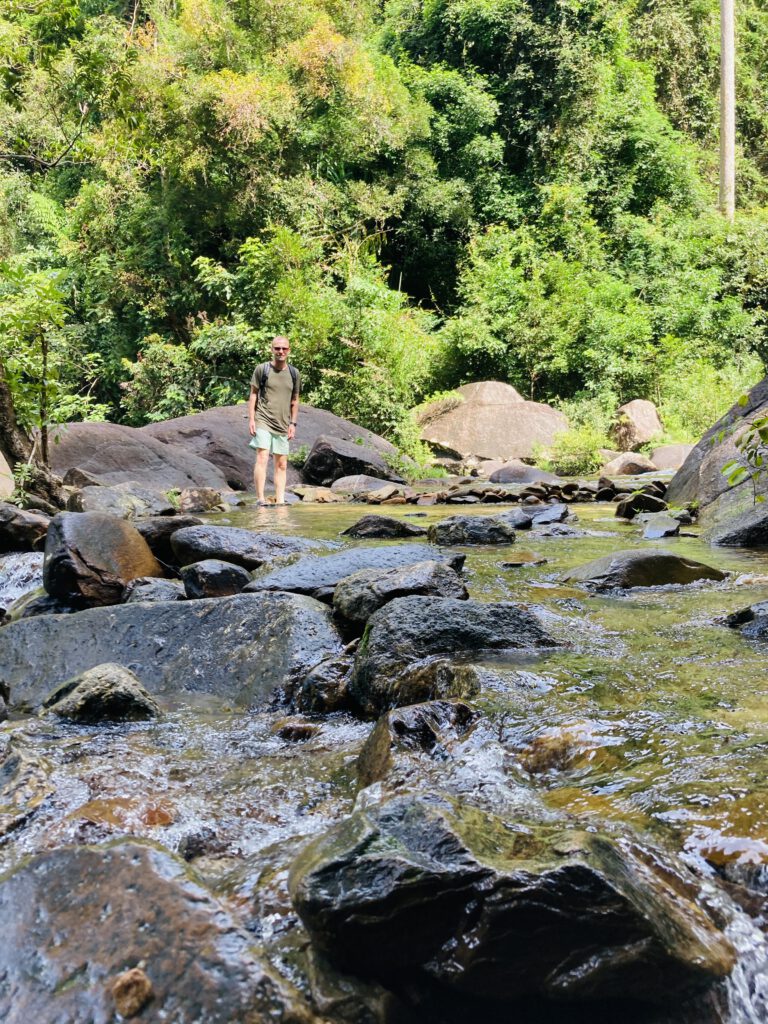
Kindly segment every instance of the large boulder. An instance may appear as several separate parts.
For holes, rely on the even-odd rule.
[[[207,1024],[275,1020],[291,1024],[308,1024],[309,1017],[291,986],[280,978],[254,948],[253,936],[240,927],[225,907],[194,881],[183,862],[146,842],[123,841],[104,847],[74,846],[47,852],[26,860],[0,883],[0,916],[4,923],[4,940],[0,947],[0,1018],[6,1023],[136,1020],[199,1021]]]
[[[134,480],[110,486],[86,486],[73,492],[67,502],[67,510],[77,512],[101,512],[126,519],[134,519],[147,516],[173,516],[177,510],[165,493],[147,488]]]
[[[444,562],[458,571],[463,566],[465,555],[454,552],[444,552],[440,549],[426,544],[411,543],[385,546],[359,546],[329,555],[305,557],[290,566],[271,571],[259,576],[245,589],[249,592],[283,590],[311,595],[326,600],[332,599],[334,589],[341,580],[361,570],[381,570],[404,567],[428,560]]]
[[[421,438],[439,454],[465,459],[474,456],[484,459],[524,459],[532,457],[537,446],[552,444],[557,434],[567,431],[568,423],[564,415],[547,405],[524,400],[514,388],[496,381],[487,381],[463,386],[458,389],[459,400],[454,403],[439,402],[424,408],[420,413]]]
[[[629,452],[663,435],[663,426],[659,418],[656,406],[650,400],[636,399],[623,405],[617,410],[611,430],[612,438],[621,452]]]
[[[329,486],[341,478],[358,475],[364,475],[384,480],[399,479],[390,469],[380,450],[328,435],[322,435],[315,440],[302,469],[303,479],[309,483],[322,486]]]
[[[227,488],[227,480],[216,466],[181,446],[163,444],[144,430],[105,422],[85,422],[68,424],[60,429],[56,444],[51,446],[51,466],[55,473],[64,476],[69,469],[80,468],[103,484],[134,482],[160,492],[173,488],[209,486],[220,490]]]
[[[0,500],[4,500],[11,497],[15,489],[16,484],[11,469],[3,455],[0,453]]]
[[[208,559],[217,559],[233,563],[248,569],[254,569],[279,556],[306,552],[323,546],[319,542],[265,531],[259,532],[235,527],[202,525],[185,528],[172,533],[170,539],[171,548],[178,563],[184,565]]]
[[[436,659],[464,660],[483,651],[540,648],[557,644],[533,614],[509,602],[483,602],[435,597],[409,596],[390,601],[371,616],[358,651],[350,684],[350,694],[363,714],[375,714],[396,706],[450,696],[466,696],[461,692],[436,692],[433,684],[447,679],[450,691],[453,685],[452,672],[435,674],[428,664]]]
[[[667,498],[670,504],[681,505],[696,501],[700,508],[702,525],[709,529],[753,508],[755,504],[755,496],[768,495],[768,474],[763,474],[755,483],[748,477],[736,484],[728,483],[728,474],[722,472],[724,465],[740,457],[735,443],[756,419],[768,414],[768,376],[750,390],[743,405],[739,400],[706,432],[669,483]]]
[[[337,616],[348,623],[364,623],[376,610],[395,598],[414,595],[443,597],[463,600],[469,597],[463,578],[452,567],[444,562],[424,561],[401,567],[383,570],[368,569],[357,572],[339,582],[335,589],[333,597],[333,608]]]
[[[46,538],[43,573],[45,590],[52,596],[76,605],[108,605],[120,602],[126,584],[134,578],[146,576],[164,576],[165,572],[138,531],[125,520],[101,513],[65,513],[57,514],[51,521]]]
[[[705,530],[704,539],[714,546],[755,548],[768,546],[768,505],[760,503],[739,513],[719,521]]]
[[[180,574],[187,599],[200,599],[230,596],[241,592],[251,579],[250,574],[242,566],[217,559],[207,559],[181,567]]]
[[[147,425],[140,432],[175,448],[180,448],[208,461],[218,468],[231,488],[253,490],[254,452],[248,447],[247,406],[242,404],[211,409],[200,413]],[[395,452],[393,445],[370,431],[324,410],[301,404],[296,439],[293,448],[305,446],[311,448],[319,435],[329,435],[351,443],[360,438],[365,446],[383,452]],[[301,482],[301,473],[289,464],[287,474],[289,486]],[[268,481],[272,482],[272,459],[268,467]]]
[[[629,475],[636,475],[655,471],[656,467],[650,459],[640,453],[632,452],[624,452],[605,464],[600,472],[606,477]]]
[[[513,483],[528,484],[541,482],[550,483],[560,482],[560,478],[554,474],[527,464],[518,459],[513,459],[506,462],[491,472],[488,478],[490,483]]]
[[[165,564],[171,564],[175,562],[175,557],[170,541],[171,537],[176,531],[187,527],[203,525],[202,520],[195,516],[188,515],[150,517],[139,521],[135,524],[136,528],[146,541],[152,551],[159,560]]]
[[[0,553],[15,551],[34,551],[42,549],[50,521],[50,517],[42,512],[23,510],[12,504],[5,502],[0,502]]]
[[[88,609],[71,616],[49,615],[13,622],[3,628],[0,649],[0,679],[10,687],[12,706],[37,708],[53,687],[96,665],[116,661],[132,671],[153,696],[206,693],[243,707],[260,707],[286,693],[290,693],[316,663],[340,652],[342,645],[327,607],[304,596],[264,593],[195,601],[124,604],[116,607]]]
[[[561,577],[564,582],[583,584],[596,591],[604,591],[674,584],[683,585],[704,579],[720,581],[726,578],[726,574],[715,568],[663,549],[650,550],[645,548],[621,551],[592,561],[569,571]]]
[[[651,460],[656,468],[660,470],[677,470],[681,468],[694,446],[690,444],[679,443],[661,446],[653,450],[651,454]]]
[[[611,1000],[677,1005],[727,976],[736,961],[733,947],[697,902],[698,880],[678,862],[669,863],[649,848],[580,830],[564,822],[517,829],[501,818],[433,794],[398,796],[360,810],[308,846],[293,865],[290,880],[292,899],[316,946],[341,969],[414,991],[442,991],[442,999],[472,999],[477,1020],[486,1019],[485,1000],[497,1007],[491,1019],[518,1019],[521,998],[551,1001],[551,1019],[557,1020],[564,1003]],[[497,1013],[505,1005],[509,1018]]]

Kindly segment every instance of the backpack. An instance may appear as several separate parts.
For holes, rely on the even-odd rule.
[[[259,401],[264,403],[266,396],[266,388],[268,376],[271,371],[271,362],[264,362],[261,367],[262,373],[259,388]],[[292,365],[288,363],[288,368],[292,379],[293,391],[296,391],[298,380],[298,370]]]

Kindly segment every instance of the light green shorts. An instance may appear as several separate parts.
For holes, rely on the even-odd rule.
[[[289,442],[287,436],[273,433],[263,427],[258,427],[255,434],[249,442],[249,446],[255,449],[267,449],[271,454],[284,455],[289,455]]]

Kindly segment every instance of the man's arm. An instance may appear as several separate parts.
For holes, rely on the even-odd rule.
[[[258,400],[258,391],[252,384],[248,401],[249,431],[250,435],[254,436],[256,432],[255,416]]]
[[[294,398],[292,397],[290,405],[290,423],[287,435],[289,441],[294,439],[296,432],[296,427],[299,409],[299,396],[297,392]]]

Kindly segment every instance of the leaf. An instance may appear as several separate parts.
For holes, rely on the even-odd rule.
[[[749,398],[748,394],[744,394],[739,397],[737,404],[741,407],[745,407],[748,403]]]
[[[727,479],[728,484],[732,486],[742,481],[747,475],[747,470],[743,467],[739,467],[729,475]]]

